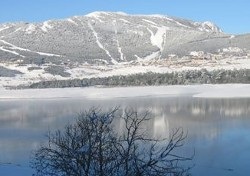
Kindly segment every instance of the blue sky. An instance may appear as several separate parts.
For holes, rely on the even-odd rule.
[[[250,33],[250,0],[211,0],[207,1],[195,0],[3,0],[0,4],[0,23],[5,22],[21,21],[30,22],[38,22],[50,19],[64,18],[76,15],[83,15],[95,11],[122,11],[131,14],[162,14],[190,19],[197,21],[211,21],[217,24],[224,31],[228,33],[240,34],[241,33]]]

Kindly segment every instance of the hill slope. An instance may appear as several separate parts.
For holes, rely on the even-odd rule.
[[[95,77],[118,74],[123,74],[152,71],[159,72],[167,72],[190,67],[194,68],[205,67],[217,67],[226,66],[226,68],[239,68],[244,67],[249,63],[250,35],[242,35],[236,36],[223,33],[216,25],[210,22],[198,22],[172,17],[157,15],[130,15],[122,13],[100,12],[94,12],[84,16],[77,16],[67,19],[46,21],[42,23],[14,23],[0,24],[0,58],[1,66],[10,71],[14,69],[23,73],[15,78],[19,81],[36,81],[46,79],[63,79],[85,77]],[[136,66],[132,70],[131,66]]]

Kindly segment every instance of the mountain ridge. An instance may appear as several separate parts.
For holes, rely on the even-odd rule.
[[[30,37],[33,40],[35,38],[40,41],[37,45],[41,45],[42,42],[52,45],[57,41],[43,41],[36,36],[32,36],[33,33],[37,33],[37,35],[44,35],[46,38],[46,33],[54,32],[56,34],[47,35],[48,38],[53,37],[58,37],[62,31],[53,31],[54,28],[61,25],[64,31],[71,32],[69,28],[72,28],[72,30],[78,26],[78,28],[85,27],[85,30],[91,30],[93,34],[91,36],[93,40],[95,40],[98,45],[110,58],[115,57],[119,60],[122,60],[122,58],[117,57],[117,52],[112,54],[116,56],[110,56],[108,49],[105,48],[98,39],[97,31],[95,31],[93,25],[97,26],[97,24],[102,25],[103,22],[109,23],[111,22],[113,26],[107,24],[101,29],[106,31],[104,32],[112,32],[115,37],[119,29],[115,29],[115,24],[125,26],[129,23],[139,28],[144,25],[144,31],[140,30],[139,31],[133,30],[129,32],[134,32],[135,38],[137,34],[149,33],[147,39],[151,39],[152,47],[148,46],[152,52],[158,49],[162,48],[163,41],[161,38],[165,34],[166,36],[166,30],[171,30],[177,28],[184,30],[197,30],[203,32],[207,32],[220,33],[221,31],[218,27],[210,22],[206,22],[202,23],[184,20],[182,19],[174,19],[166,16],[154,15],[130,15],[122,13],[100,12],[95,12],[82,16],[75,16],[70,18],[52,21],[52,20],[45,21],[41,23],[18,23],[4,24],[3,27],[0,27],[0,38],[8,40],[4,43],[12,43],[8,41],[10,41],[17,36],[22,38],[22,43],[15,41],[14,40],[13,45],[18,45],[19,49],[22,48],[32,48],[32,46],[28,46],[22,47],[23,43],[27,42],[31,43],[32,41],[23,41]],[[50,49],[43,48],[39,50],[39,49],[32,49],[36,52],[45,53]],[[69,38],[72,39],[77,33],[77,31],[72,31],[73,32]],[[158,25],[155,20],[161,20],[164,24]],[[98,59],[102,58],[106,56],[96,57],[91,58]],[[136,59],[134,55],[127,56]],[[154,42],[160,39],[161,43]],[[145,57],[142,53],[140,57],[141,58]],[[53,53],[58,56],[61,54]],[[61,51],[57,51],[57,53],[61,53]],[[122,18],[129,18],[127,20]],[[80,28],[78,32],[81,32]],[[90,33],[85,35],[91,35]],[[15,52],[9,52],[12,54]],[[0,41],[3,43],[3,40]],[[135,19],[133,22],[133,18]],[[57,42],[57,44],[61,41]],[[100,19],[105,18],[102,20]],[[19,33],[16,35],[14,34]],[[52,53],[54,52],[47,52]]]
[[[226,68],[248,68],[250,45],[250,35],[233,35],[224,33],[219,27],[211,22],[197,22],[180,18],[154,14],[155,15],[131,15],[120,12],[91,12],[84,16],[74,16],[69,18],[56,20],[49,20],[39,23],[24,23],[26,22],[0,24],[0,66],[13,70],[22,71],[22,75],[14,78],[32,81],[44,79],[64,79],[92,77],[98,77],[109,73],[109,75],[118,74],[125,74],[149,71],[157,72],[159,69],[163,72],[177,71],[183,69],[197,69],[205,67],[209,67],[220,68],[226,66]],[[61,75],[67,75],[66,78]],[[132,71],[129,67],[133,67]]]

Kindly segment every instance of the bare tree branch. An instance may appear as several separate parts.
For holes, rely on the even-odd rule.
[[[159,176],[163,175],[176,176],[181,176],[188,175],[189,168],[183,167],[181,164],[186,161],[192,160],[193,156],[189,157],[182,156],[177,153],[176,149],[183,147],[187,134],[183,132],[182,128],[173,129],[171,135],[162,139],[156,139],[150,136],[147,130],[146,125],[150,118],[148,111],[141,113],[132,109],[126,109],[123,114],[119,113],[119,109],[117,107],[105,112],[98,108],[92,108],[88,111],[79,114],[75,124],[67,125],[64,130],[60,131],[59,130],[53,133],[49,132],[47,137],[49,142],[45,145],[40,147],[35,153],[31,163],[36,172],[37,176],[47,175],[54,176],[106,176],[110,175],[119,176],[142,176],[146,175]],[[113,126],[114,119],[119,119],[124,125],[121,135],[114,130]]]

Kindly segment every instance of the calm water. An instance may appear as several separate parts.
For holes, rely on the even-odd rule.
[[[194,175],[205,175],[209,176],[213,175],[228,176],[233,175],[244,176],[250,172],[250,99],[203,99],[187,97],[170,98],[168,97],[142,97],[140,98],[128,98],[108,100],[67,99],[35,100],[0,101],[0,175],[31,175],[33,171],[29,168],[30,152],[41,144],[45,139],[45,135],[48,130],[58,129],[62,128],[65,124],[72,122],[79,112],[94,106],[106,108],[114,107],[118,105],[122,108],[129,107],[138,108],[139,110],[150,109],[155,118],[154,118],[149,126],[153,135],[168,135],[172,128],[181,127],[188,132],[188,138],[183,149],[184,154],[192,153],[195,148],[195,158],[192,163],[196,164],[191,172]]]

